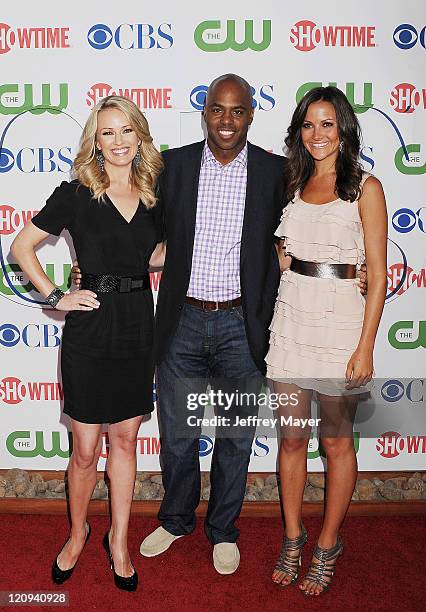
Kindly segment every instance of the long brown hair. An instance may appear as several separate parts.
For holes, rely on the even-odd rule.
[[[359,159],[361,132],[357,118],[349,102],[343,92],[335,87],[329,86],[315,88],[306,93],[294,111],[285,142],[287,149],[287,166],[289,179],[287,185],[287,201],[293,200],[297,191],[302,192],[315,167],[313,159],[303,144],[301,136],[301,130],[309,105],[315,102],[324,101],[331,103],[335,109],[339,136],[342,144],[336,163],[336,176],[335,191],[342,200],[354,202],[360,195],[360,185],[362,177],[362,169]]]

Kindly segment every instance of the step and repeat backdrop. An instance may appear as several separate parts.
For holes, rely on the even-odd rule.
[[[425,414],[426,282],[426,142],[425,138],[426,92],[426,10],[422,0],[407,3],[361,0],[355,3],[274,1],[229,3],[219,0],[209,7],[193,0],[182,3],[164,1],[155,6],[148,2],[88,3],[77,0],[69,5],[29,4],[24,11],[5,3],[0,14],[0,468],[65,469],[69,455],[68,420],[60,413],[63,394],[58,360],[63,322],[62,314],[48,308],[10,255],[10,245],[16,234],[41,207],[56,185],[68,178],[82,128],[90,110],[102,97],[115,93],[129,97],[145,112],[157,147],[162,150],[203,139],[202,108],[208,83],[221,73],[236,72],[252,85],[256,113],[248,138],[267,150],[282,154],[285,134],[295,105],[312,86],[334,84],[344,91],[354,108],[363,129],[362,161],[365,169],[383,181],[389,212],[388,296],[375,350],[376,383],[369,406],[362,407],[354,432],[360,470],[425,469],[426,431],[421,421]],[[56,285],[67,290],[73,253],[71,239],[66,233],[43,244],[38,253],[47,274]],[[155,412],[140,428],[137,450],[138,470],[157,470],[160,444]],[[275,471],[277,444],[275,430],[261,431],[254,441],[250,471]],[[323,454],[313,431],[308,464],[310,471],[323,470]],[[209,434],[200,439],[201,469],[208,469],[214,440]],[[99,467],[103,470],[109,449],[106,434]],[[161,279],[161,273],[151,274],[154,295]]]

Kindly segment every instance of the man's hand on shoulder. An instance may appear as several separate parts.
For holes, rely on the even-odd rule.
[[[359,281],[359,285],[361,294],[365,296],[367,293],[368,289],[367,272],[367,268],[366,264],[362,264],[360,269],[357,273],[357,277]]]
[[[78,266],[78,261],[76,260],[71,263],[73,264],[71,270],[71,277],[72,283],[76,285],[78,289],[79,287],[80,289],[81,281],[81,277],[82,277],[80,268]]]

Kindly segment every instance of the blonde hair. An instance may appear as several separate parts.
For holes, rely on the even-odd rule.
[[[155,190],[158,177],[163,168],[163,159],[153,144],[153,140],[150,134],[147,120],[134,102],[127,98],[113,95],[103,98],[92,110],[84,127],[80,141],[80,147],[73,164],[74,175],[82,184],[89,188],[96,199],[102,199],[110,183],[107,173],[101,171],[96,160],[96,148],[97,116],[101,110],[113,108],[122,111],[127,117],[132,127],[141,143],[139,149],[142,162],[137,165],[132,163],[130,178],[146,208],[153,208],[157,201]]]

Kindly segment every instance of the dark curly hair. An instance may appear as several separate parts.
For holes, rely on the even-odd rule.
[[[343,92],[335,87],[330,86],[315,88],[306,93],[294,111],[285,142],[287,149],[287,166],[289,179],[287,185],[287,201],[293,200],[297,191],[302,192],[315,167],[313,159],[303,144],[301,136],[301,130],[309,105],[315,102],[324,101],[331,103],[335,110],[339,136],[342,143],[341,150],[336,161],[336,177],[335,190],[340,198],[345,201],[355,201],[360,195],[360,184],[363,172],[359,159],[361,132],[358,120],[351,106]]]

